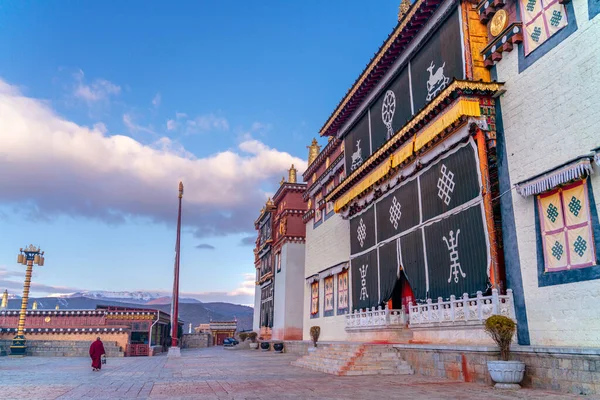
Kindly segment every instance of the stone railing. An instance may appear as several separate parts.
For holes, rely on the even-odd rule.
[[[348,330],[375,329],[394,328],[401,328],[406,326],[407,320],[406,316],[403,310],[390,309],[386,306],[383,310],[380,305],[377,309],[374,307],[370,310],[355,310],[345,316],[345,329]]]
[[[475,298],[471,298],[465,293],[462,298],[456,298],[453,294],[449,301],[445,301],[441,298],[434,304],[430,298],[425,304],[414,305],[409,302],[409,327],[423,327],[452,325],[455,324],[478,325],[482,324],[489,316],[497,314],[506,316],[515,320],[513,297],[512,289],[508,289],[506,295],[499,295],[497,289],[492,289],[492,296],[483,296],[480,290]]]

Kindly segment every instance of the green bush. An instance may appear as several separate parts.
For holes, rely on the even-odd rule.
[[[315,347],[317,347],[317,342],[320,335],[320,327],[318,326],[312,326],[310,329],[310,334],[313,341]]]
[[[489,334],[499,347],[501,360],[508,361],[510,353],[510,346],[516,329],[516,325],[514,321],[507,317],[499,315],[492,315],[485,321],[485,331]]]
[[[245,332],[243,332],[239,334],[239,338],[241,342],[245,342],[248,337],[249,334]]]
[[[256,332],[252,332],[248,333],[248,337],[254,344],[256,341],[256,339],[258,335]]]

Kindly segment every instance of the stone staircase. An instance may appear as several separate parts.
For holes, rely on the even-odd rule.
[[[89,357],[89,349],[91,342],[85,341],[36,341],[32,340],[27,342],[27,356],[54,357]],[[117,345],[117,342],[104,341],[103,344],[108,357],[123,357],[124,354],[120,346]],[[4,348],[9,355],[11,341],[0,341],[0,347]]]
[[[402,359],[400,355],[391,345],[369,344],[333,344],[327,347],[317,348],[317,350],[292,362],[292,365],[335,375],[412,375],[414,372],[407,362]]]

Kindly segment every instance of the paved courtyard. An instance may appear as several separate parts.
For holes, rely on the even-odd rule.
[[[294,355],[255,351],[234,351],[216,347],[207,349],[183,350],[181,359],[169,359],[165,356],[109,359],[101,372],[92,372],[89,359],[83,358],[44,358],[38,357],[20,358],[0,357],[0,399],[122,399],[139,398],[162,399],[166,398],[189,399],[409,399],[541,399],[550,400],[584,398],[557,393],[524,389],[517,392],[501,392],[485,386],[417,376],[336,377],[291,366]]]

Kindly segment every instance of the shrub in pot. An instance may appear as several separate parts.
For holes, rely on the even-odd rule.
[[[273,348],[277,353],[281,353],[283,352],[284,344],[282,342],[278,342],[273,344]]]
[[[256,342],[257,336],[258,336],[256,332],[251,332],[249,333],[248,334],[248,338],[251,341],[250,346],[251,349],[257,349],[258,347],[258,343]]]
[[[313,341],[314,347],[317,347],[317,342],[320,335],[320,327],[318,326],[312,326],[310,329],[310,334]]]
[[[260,343],[261,350],[264,351],[268,351],[270,347],[270,343],[266,341],[264,341]]]
[[[520,361],[509,361],[511,344],[516,329],[516,325],[514,321],[507,317],[499,315],[492,315],[485,321],[485,330],[492,338],[499,348],[500,352],[500,361],[487,361],[488,370],[493,381],[496,382],[495,388],[504,389],[520,389],[520,383],[524,377],[525,367],[525,363]]]

